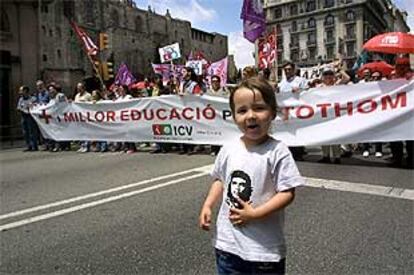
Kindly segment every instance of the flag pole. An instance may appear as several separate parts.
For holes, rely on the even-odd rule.
[[[275,39],[275,52],[274,69],[274,77],[277,87],[278,81],[278,55],[277,34],[277,30],[275,25],[274,29]]]
[[[92,66],[94,71],[96,72],[101,85],[103,90],[105,91],[106,89],[106,87],[103,81],[100,70],[96,67],[95,63],[87,50],[83,42],[82,43],[82,38],[80,37],[76,27],[75,26],[73,21],[71,20],[70,19],[70,24],[75,31],[76,35],[80,41],[82,45],[82,48],[88,58],[88,59]]]

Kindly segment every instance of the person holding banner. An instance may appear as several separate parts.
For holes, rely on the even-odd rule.
[[[290,61],[286,61],[282,66],[285,74],[285,78],[279,83],[278,90],[279,93],[299,93],[304,90],[309,88],[308,86],[308,82],[306,79],[296,75],[296,67],[294,63]],[[300,161],[304,160],[303,156],[305,153],[305,149],[302,145],[297,147],[289,147],[290,150],[295,160]]]
[[[190,94],[199,95],[203,92],[200,86],[197,82],[197,76],[194,71],[191,67],[184,67],[182,71],[183,77],[183,81],[182,86],[180,90],[180,95]]]
[[[21,115],[21,123],[23,134],[27,147],[27,148],[23,150],[24,152],[33,151],[38,151],[38,145],[37,141],[38,137],[38,133],[35,120],[33,118],[30,113],[30,108],[34,105],[36,101],[35,97],[30,95],[30,91],[29,87],[24,85],[19,88],[19,97],[17,105],[17,109]]]
[[[74,102],[91,102],[92,100],[92,95],[88,92],[86,90],[85,85],[81,82],[79,82],[76,87],[76,92],[74,100]],[[86,141],[81,141],[81,146],[78,152],[83,153],[89,152],[90,148],[90,142]]]
[[[286,248],[283,231],[284,223],[284,210],[295,198],[295,187],[303,185],[304,181],[300,174],[293,158],[286,145],[270,136],[269,131],[273,121],[276,117],[277,108],[274,90],[268,82],[255,76],[241,82],[234,92],[230,96],[230,107],[236,124],[243,135],[230,143],[225,144],[217,156],[211,175],[214,180],[200,212],[199,219],[199,227],[204,230],[209,230],[211,225],[212,209],[221,198],[221,207],[217,216],[216,233],[213,241],[216,254],[217,274],[286,274]]]
[[[208,95],[215,96],[223,97],[227,97],[229,96],[229,92],[225,87],[221,87],[221,78],[217,75],[213,75],[211,78],[211,87],[207,90],[206,94]]]
[[[194,71],[191,67],[184,67],[182,71],[183,76],[183,80],[182,87],[181,87],[179,95],[183,96],[187,94],[200,95],[202,94],[202,90],[200,86],[197,82],[197,77]],[[191,144],[182,144],[182,147],[179,153],[182,154],[191,154],[196,153],[195,146]]]
[[[398,78],[410,80],[410,79],[414,79],[414,72],[410,68],[410,62],[408,57],[397,57],[395,64],[395,75],[392,77],[397,80]],[[395,141],[390,143],[390,147],[392,154],[392,161],[390,165],[392,167],[402,167],[403,160],[404,156],[404,146],[403,141]],[[407,168],[414,168],[414,140],[406,140],[405,142],[407,154],[406,162]]]
[[[344,77],[339,80],[336,76],[336,70],[333,66],[329,65],[323,69],[322,76],[322,83],[317,87],[324,87],[338,85],[346,84],[349,82],[349,78]],[[331,156],[334,164],[341,164],[341,149],[340,145],[334,144],[336,145],[322,145],[322,153],[323,157],[317,162],[322,163],[331,163]]]

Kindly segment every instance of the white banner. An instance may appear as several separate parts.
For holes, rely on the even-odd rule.
[[[75,103],[58,103],[35,107],[31,111],[44,136],[56,140],[78,140],[156,142],[168,142],[202,144],[221,144],[241,134],[233,122],[227,98],[186,95],[182,97],[173,95],[157,97],[137,99],[125,102]],[[293,96],[282,94],[277,96],[279,113],[272,127],[273,136],[289,145],[308,145],[341,144],[379,141],[414,140],[414,81],[394,80],[312,89]]]
[[[174,43],[174,44],[169,45],[162,48],[159,48],[159,52],[161,61],[161,63],[167,62],[172,60],[180,58],[181,56],[179,45],[178,43]]]

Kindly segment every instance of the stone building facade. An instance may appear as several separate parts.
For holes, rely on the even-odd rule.
[[[370,38],[379,33],[394,31],[409,32],[406,22],[406,13],[399,10],[394,6],[391,0],[268,0],[265,6],[267,26],[269,30],[276,28],[277,32],[278,58],[280,67],[282,60],[292,60],[302,67],[310,67],[322,62],[329,62],[336,58],[342,58],[348,68],[352,67],[362,49],[362,45]]]
[[[146,10],[136,8],[132,0],[90,0],[86,1],[66,0],[2,0],[0,4],[1,23],[0,36],[0,51],[1,55],[0,72],[1,83],[0,97],[2,113],[1,126],[18,124],[18,117],[15,112],[18,86],[25,84],[34,89],[36,79],[43,79],[47,82],[55,81],[63,85],[65,93],[70,94],[76,83],[85,77],[93,75],[92,67],[77,38],[70,25],[70,20],[74,20],[98,44],[99,33],[103,32],[109,35],[110,49],[100,52],[100,59],[113,61],[116,69],[122,62],[126,63],[135,76],[141,77],[152,73],[151,63],[160,63],[158,48],[177,42],[179,43],[183,58],[175,63],[184,63],[185,57],[192,51],[202,50],[207,58],[213,62],[228,56],[228,45],[227,36],[216,33],[210,33],[193,28],[190,22],[173,18],[167,10],[165,15],[156,14],[150,7]]]

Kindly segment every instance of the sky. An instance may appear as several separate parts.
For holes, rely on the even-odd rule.
[[[190,21],[193,27],[199,29],[209,32],[216,32],[228,36],[229,54],[233,54],[235,57],[236,66],[240,68],[250,65],[254,65],[254,59],[252,55],[254,51],[254,44],[243,38],[242,27],[242,21],[240,15],[243,0],[135,0],[138,7],[144,9],[148,9],[148,4],[157,13],[162,15],[166,13],[166,9],[169,9],[170,13],[173,18],[178,18]]]
[[[229,54],[233,54],[235,57],[236,66],[240,68],[254,64],[254,60],[252,54],[255,45],[243,38],[242,29],[242,21],[240,17],[241,8],[243,0],[134,0],[139,8],[148,9],[149,4],[158,14],[165,14],[168,8],[173,18],[178,18],[190,21],[193,27],[206,31],[220,33],[228,36],[229,50]],[[407,22],[409,25],[413,34],[414,30],[414,0],[394,0],[394,3],[400,8],[408,12]]]

